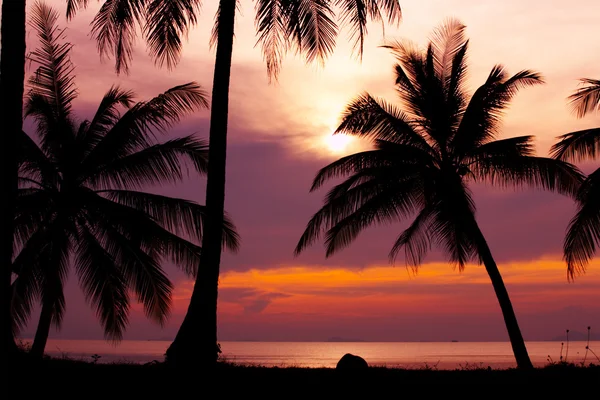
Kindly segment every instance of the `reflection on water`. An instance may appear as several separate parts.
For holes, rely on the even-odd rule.
[[[475,367],[510,368],[516,366],[510,344],[506,342],[348,342],[339,343],[318,342],[221,342],[224,357],[231,362],[271,366],[323,367],[332,368],[345,353],[352,353],[365,358],[370,365],[380,365],[389,367],[450,369]],[[98,362],[124,361],[142,363],[154,360],[162,360],[170,341],[124,341],[116,346],[102,340],[49,340],[46,351],[53,356],[65,356],[92,361],[91,355],[97,354],[101,356]],[[561,353],[561,342],[527,342],[527,348],[533,363],[537,366],[547,365],[550,359],[559,362]],[[586,342],[570,342],[567,362],[581,363],[585,355]],[[593,353],[588,352],[586,364],[600,362]],[[600,341],[590,342],[590,348],[600,355]],[[565,346],[563,357],[567,351]]]

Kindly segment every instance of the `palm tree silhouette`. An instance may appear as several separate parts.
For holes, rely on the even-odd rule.
[[[59,328],[65,309],[63,287],[72,259],[87,299],[95,309],[109,340],[120,340],[126,326],[130,305],[130,290],[143,305],[147,316],[162,324],[169,313],[172,286],[161,267],[162,260],[167,258],[193,276],[197,273],[203,224],[207,208],[192,201],[145,192],[148,186],[180,182],[185,175],[186,163],[202,174],[207,170],[207,145],[192,135],[157,143],[155,133],[165,132],[184,115],[208,104],[205,92],[194,82],[172,88],[151,100],[135,103],[133,92],[113,87],[105,94],[93,119],[77,122],[72,111],[72,103],[77,97],[74,69],[69,57],[72,46],[64,41],[64,33],[56,26],[58,14],[44,3],[38,3],[33,7],[32,23],[41,44],[31,55],[31,60],[39,66],[30,79],[25,108],[26,116],[34,118],[37,130],[36,140],[24,133],[19,136],[20,187],[16,203],[15,224],[16,243],[22,248],[12,264],[17,277],[13,284],[14,329],[20,329],[27,321],[35,300],[41,300],[42,309],[31,353],[42,356],[52,322]],[[231,222],[226,217],[224,227],[224,244],[235,250],[238,244],[238,237]]]
[[[594,256],[600,239],[600,167],[586,177],[576,196],[577,206],[577,212],[570,222],[564,242],[564,257],[567,263],[568,278],[573,279],[576,274],[584,272],[587,265]],[[594,128],[568,133],[559,137],[560,141],[551,147],[552,156],[561,160],[580,161],[595,160],[600,153],[600,128]],[[575,113],[580,118],[591,112],[600,110],[600,80],[588,79],[580,79],[584,85],[569,97]]]
[[[320,170],[314,180],[311,191],[320,188],[327,180],[338,177],[347,177],[343,182],[333,187],[326,196],[323,207],[311,218],[295,249],[295,254],[299,254],[325,231],[326,255],[330,255],[351,243],[363,229],[371,225],[403,220],[416,213],[413,223],[398,236],[389,254],[391,262],[404,247],[407,263],[415,267],[419,266],[431,245],[441,245],[461,272],[468,262],[475,259],[484,264],[491,280],[502,311],[517,363],[520,368],[532,367],[509,296],[489,247],[476,221],[475,206],[468,183],[472,181],[504,186],[530,185],[573,195],[581,178],[576,168],[565,162],[534,156],[532,135],[496,140],[500,127],[500,117],[510,101],[520,88],[543,83],[539,73],[525,70],[509,77],[502,66],[495,65],[484,84],[478,88],[470,98],[465,91],[466,59],[468,41],[464,35],[464,25],[456,20],[449,20],[435,31],[426,50],[422,51],[412,44],[398,42],[387,46],[399,60],[395,70],[397,91],[402,105],[397,107],[364,93],[347,106],[341,123],[336,132],[354,135],[372,140],[375,149],[343,157]]]
[[[0,211],[0,292],[0,324],[2,332],[0,347],[0,357],[7,359],[16,354],[17,348],[11,328],[11,294],[10,287],[12,280],[11,264],[13,255],[13,232],[14,206],[17,194],[17,168],[14,150],[16,146],[17,136],[22,129],[23,115],[23,103],[25,68],[26,39],[25,32],[25,11],[26,5],[24,1],[3,0],[0,27],[0,126],[2,126],[2,145],[0,145],[0,188],[0,203],[3,207]]]
[[[212,95],[206,198],[207,214],[201,259],[203,267],[196,281],[187,314],[173,343],[167,351],[167,359],[174,364],[214,364],[218,357],[217,332],[217,304],[221,249],[220,245],[225,193],[227,132],[229,89],[236,9],[240,6],[237,0],[220,0],[210,44],[217,45]],[[334,8],[338,7],[340,24],[349,26],[355,49],[361,57],[369,20],[383,22],[384,14],[391,23],[401,21],[401,10],[398,0],[255,0],[257,34],[267,66],[268,77],[277,77],[284,56],[288,50],[295,50],[306,57],[307,62],[323,62],[335,47],[338,25],[335,21]],[[138,1],[114,0],[103,3],[92,24],[92,31],[102,54],[114,56],[116,71],[126,71],[133,55],[132,48],[136,35],[137,25],[141,26],[150,52],[158,64],[172,67],[178,62],[182,46],[182,37],[196,21],[201,0],[142,0]],[[78,8],[86,5],[88,0],[68,0],[67,16],[72,16]]]

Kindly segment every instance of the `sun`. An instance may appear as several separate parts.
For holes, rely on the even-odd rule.
[[[341,134],[330,134],[325,137],[325,142],[329,150],[334,153],[339,153],[343,152],[347,149],[348,145],[351,141],[351,137]]]

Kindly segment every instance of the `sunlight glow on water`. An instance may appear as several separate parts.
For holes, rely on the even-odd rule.
[[[339,343],[321,342],[221,342],[224,357],[229,361],[237,363],[285,367],[320,367],[333,368],[341,357],[346,353],[360,355],[371,365],[382,365],[390,367],[451,369],[476,367],[511,368],[516,366],[509,342],[343,342]],[[101,340],[54,340],[50,339],[45,352],[53,356],[64,356],[91,361],[91,355],[96,354],[101,356],[98,362],[110,362],[121,361],[143,363],[155,360],[162,361],[170,341],[124,341],[116,346]],[[549,363],[549,355],[554,362],[560,361],[561,342],[548,342],[527,342],[527,349],[534,365],[542,367]],[[570,342],[567,362],[580,363],[584,360],[586,342]],[[600,364],[600,360],[590,351],[587,356],[586,365],[590,363]],[[600,356],[600,341],[590,342],[590,349]]]

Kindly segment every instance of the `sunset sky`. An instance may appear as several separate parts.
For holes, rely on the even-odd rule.
[[[469,264],[462,273],[452,268],[438,249],[431,252],[417,273],[406,268],[401,257],[395,266],[388,265],[387,254],[403,224],[369,228],[349,247],[326,260],[323,245],[316,244],[295,259],[293,249],[310,217],[319,207],[326,190],[309,194],[310,183],[317,170],[338,157],[363,148],[366,144],[343,137],[330,138],[345,104],[363,91],[395,102],[392,68],[395,62],[388,51],[379,47],[385,40],[378,24],[370,24],[362,64],[352,54],[347,30],[340,34],[336,51],[324,67],[308,65],[292,54],[286,58],[278,83],[269,84],[260,49],[255,46],[254,1],[242,0],[237,20],[232,72],[226,207],[241,233],[242,247],[238,253],[223,255],[219,303],[219,340],[323,340],[335,336],[375,341],[462,340],[508,340],[503,321],[491,284],[482,266]],[[570,110],[565,98],[577,88],[579,77],[600,78],[599,0],[575,0],[563,2],[509,0],[497,1],[462,0],[401,0],[404,17],[399,27],[386,27],[385,39],[409,39],[424,46],[432,29],[449,17],[459,18],[467,27],[471,90],[481,84],[494,64],[504,64],[513,73],[523,69],[540,70],[547,84],[521,91],[504,118],[503,137],[536,135],[538,154],[546,156],[557,135],[580,129],[600,126],[600,113],[577,120]],[[575,208],[571,200],[561,196],[529,190],[514,192],[479,186],[474,188],[478,220],[505,279],[525,340],[547,340],[562,334],[564,330],[600,332],[600,258],[590,265],[587,273],[569,284],[561,257],[562,237]],[[75,64],[80,95],[75,106],[80,117],[89,118],[106,90],[114,83],[135,91],[142,100],[176,85],[195,80],[210,92],[214,54],[208,43],[217,0],[204,0],[202,15],[184,48],[181,63],[172,71],[156,67],[140,41],[129,75],[116,76],[110,60],[101,62],[88,26],[100,3],[95,2],[68,23],[63,17],[60,21],[74,47],[72,57]],[[172,316],[163,328],[146,320],[139,306],[134,309],[125,339],[173,339],[187,307],[194,282],[168,264],[166,269],[175,286]],[[74,273],[68,284],[67,312],[61,332],[50,332],[53,338],[102,338],[102,329],[78,288]],[[204,179],[190,178],[184,185],[158,191],[204,203]],[[209,111],[205,110],[181,122],[172,135],[196,132],[207,139]],[[64,16],[65,0],[49,0]],[[28,33],[30,50],[35,44],[34,34]],[[30,336],[36,327],[33,322],[23,336]],[[582,165],[585,172],[594,166]]]

